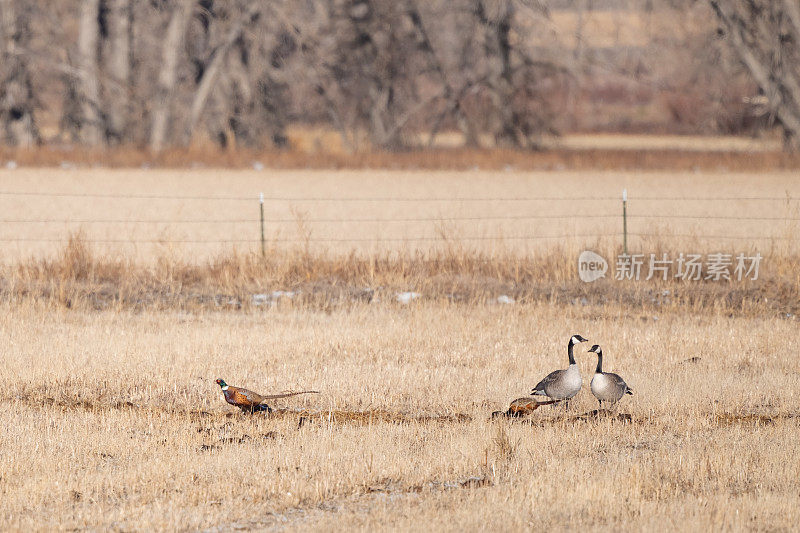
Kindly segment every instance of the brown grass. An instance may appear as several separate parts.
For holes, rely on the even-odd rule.
[[[1,304],[5,347],[0,358],[0,421],[7,430],[0,434],[0,517],[9,529],[87,528],[92,529],[376,529],[526,528],[530,523],[553,529],[566,527],[651,529],[670,522],[677,529],[790,529],[799,517],[796,504],[800,459],[793,443],[799,437],[798,364],[795,322],[769,317],[734,317],[710,309],[699,313],[661,311],[658,321],[628,318],[629,309],[615,305],[568,307],[547,303],[501,306],[426,302],[408,307],[360,304],[326,313],[304,307],[258,312],[210,313],[63,310],[26,301]],[[607,369],[621,373],[637,392],[616,410],[631,417],[624,423],[611,416],[581,416],[597,405],[586,390],[580,393],[571,412],[558,405],[542,407],[521,420],[491,419],[490,412],[504,408],[548,371],[565,363],[564,342],[576,331],[605,346]],[[265,393],[311,386],[324,394],[278,402],[275,416],[243,415],[223,402],[215,377]],[[590,374],[593,360],[579,349],[578,360],[584,375]]]
[[[645,313],[667,309],[718,310],[739,315],[767,315],[794,316],[800,312],[800,286],[795,267],[799,256],[778,254],[766,257],[758,279],[735,282],[662,280],[620,282],[613,279],[613,264],[606,278],[589,284],[578,280],[576,265],[577,251],[556,247],[534,256],[488,255],[454,247],[442,252],[399,254],[330,256],[301,251],[289,252],[273,251],[266,259],[254,254],[234,255],[199,264],[162,258],[153,265],[142,265],[129,260],[95,256],[80,236],[73,236],[56,259],[33,259],[0,269],[0,299],[15,302],[30,300],[52,306],[90,310],[242,310],[279,307],[308,307],[321,310],[346,309],[365,303],[394,302],[398,293],[414,290],[422,299],[452,303],[497,303],[499,297],[509,297],[518,303],[545,302],[567,306],[587,306],[601,304],[623,304],[630,312]],[[607,257],[615,257],[620,249],[599,250]],[[655,252],[658,257],[664,248],[656,247]]]
[[[671,221],[647,230],[660,236],[629,243],[642,252],[760,251],[764,257],[759,280],[744,282],[577,281],[575,262],[585,242],[573,239],[530,248],[499,242],[481,250],[458,239],[459,229],[444,228],[440,246],[386,250],[333,250],[307,244],[270,247],[265,258],[250,250],[183,254],[161,249],[135,256],[91,243],[103,234],[66,225],[55,229],[70,241],[15,255],[8,250],[0,267],[0,464],[0,521],[5,529],[226,530],[497,530],[561,529],[791,530],[800,519],[797,503],[800,474],[800,365],[797,320],[800,285],[793,225],[734,221],[729,226],[693,227]],[[653,195],[798,196],[793,174],[480,174],[355,174],[133,173],[125,171],[29,172],[22,169],[4,174],[6,188],[172,194],[238,194],[267,185],[284,194],[468,194],[579,193],[588,197],[629,186]],[[524,394],[549,371],[566,366],[565,342],[576,332],[603,346],[605,370],[620,373],[636,392],[610,412],[599,412],[587,386],[596,361],[583,344],[575,353],[586,385],[567,411],[562,404],[529,407]],[[213,212],[220,204],[107,204],[99,200],[2,199],[5,216],[176,216]],[[275,400],[272,416],[243,414],[223,401],[216,378],[266,394],[313,388],[322,394]],[[721,207],[743,215],[793,214],[790,200],[764,206],[737,201]],[[698,231],[737,231],[754,237],[733,244],[676,235]],[[598,226],[596,201],[569,203],[586,224]],[[617,238],[588,243],[607,258],[620,251]],[[697,202],[696,212],[725,212],[714,202]],[[402,290],[423,295],[405,305],[394,298]],[[636,207],[669,215],[674,204]],[[491,417],[511,407],[526,411],[518,417]],[[37,227],[4,229],[36,238]],[[571,221],[559,221],[553,229],[577,232]],[[365,207],[377,214],[392,214],[381,204]],[[324,206],[316,216],[327,217],[336,210]],[[501,295],[514,297],[514,304],[498,304]],[[294,291],[294,297],[272,295],[274,291]],[[213,225],[195,231],[215,235]],[[359,226],[351,234],[373,234]],[[425,216],[429,207],[411,206]]]
[[[646,143],[636,142],[631,145],[620,135],[621,141],[603,141],[597,149],[591,147],[594,141],[581,137],[564,142],[566,147],[555,146],[539,151],[452,148],[418,149],[402,152],[369,151],[356,153],[250,150],[246,149],[224,150],[208,147],[168,150],[159,154],[131,147],[118,149],[96,150],[72,146],[68,150],[46,147],[30,150],[0,149],[0,161],[14,161],[23,167],[49,167],[166,168],[170,169],[207,168],[247,169],[258,163],[272,169],[382,169],[405,170],[502,170],[508,168],[520,171],[541,170],[650,170],[715,171],[721,169],[736,171],[793,170],[800,167],[800,156],[775,149],[764,149],[754,140],[753,149],[742,149],[739,143],[733,143],[731,149],[725,149],[723,144],[712,142],[704,150],[702,138],[677,143],[678,148],[662,147],[657,143],[648,148]]]

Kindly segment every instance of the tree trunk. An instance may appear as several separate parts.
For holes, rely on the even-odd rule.
[[[168,135],[167,129],[170,122],[171,107],[177,78],[177,68],[181,46],[193,5],[194,0],[180,0],[179,4],[174,7],[163,43],[161,68],[158,80],[158,87],[153,110],[152,128],[150,139],[150,148],[157,152],[163,149]]]
[[[19,12],[15,11],[13,0],[0,0],[0,61],[0,123],[3,129],[3,134],[0,139],[12,146],[29,147],[41,141],[34,118],[34,106],[35,100],[31,78],[26,62],[22,56],[30,38],[30,6],[22,6]]]
[[[184,143],[189,144],[194,134],[197,125],[205,108],[207,100],[215,86],[229,50],[241,35],[245,25],[254,19],[259,11],[259,7],[255,5],[250,7],[242,18],[234,23],[223,42],[215,49],[208,65],[204,70],[193,99],[189,121],[184,138]]]
[[[99,99],[98,60],[98,51],[99,29],[98,21],[99,11],[99,0],[82,0],[80,9],[78,47],[78,64],[80,72],[81,86],[81,103],[82,113],[81,136],[84,143],[90,146],[96,146],[103,142],[103,130]]]
[[[491,2],[487,0],[474,0],[473,8],[475,17],[481,27],[483,36],[483,52],[487,62],[486,83],[487,92],[493,108],[494,122],[491,126],[496,145],[518,147],[522,145],[519,130],[518,118],[513,108],[513,84],[510,60],[511,48],[510,37],[513,8],[510,0],[500,0]]]
[[[502,0],[490,6],[498,11],[490,17],[484,4],[485,0],[478,0],[477,5],[479,19],[484,27],[486,38],[485,46],[490,64],[489,87],[489,95],[496,113],[497,122],[494,135],[497,146],[519,147],[524,144],[519,133],[519,121],[512,104],[513,96],[513,90],[512,69],[510,61],[511,48],[510,35],[513,8],[510,0]]]
[[[461,107],[461,100],[464,91],[456,91],[450,82],[444,68],[435,51],[415,0],[410,0],[406,6],[411,21],[418,33],[421,43],[420,47],[426,55],[429,65],[438,75],[443,87],[443,97],[446,102],[446,109],[434,122],[430,132],[428,147],[432,148],[437,133],[445,114],[453,114],[457,126],[464,136],[466,147],[479,147],[479,141],[477,130],[472,122]]]
[[[112,142],[121,143],[131,140],[127,128],[130,112],[131,62],[131,42],[132,36],[131,29],[132,9],[131,0],[110,0],[109,15],[109,48],[108,67],[109,83],[105,92],[108,120],[109,138]]]

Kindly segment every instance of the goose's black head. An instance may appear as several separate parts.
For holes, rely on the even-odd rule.
[[[574,346],[575,345],[583,342],[587,342],[588,340],[579,335],[576,334],[571,337],[570,341],[570,345]]]
[[[596,344],[589,349],[589,352],[593,352],[599,354],[597,355],[602,355],[602,350],[600,346]]]

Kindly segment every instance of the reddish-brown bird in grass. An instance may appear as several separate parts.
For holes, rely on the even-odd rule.
[[[497,411],[491,414],[493,419],[499,416],[516,417],[521,417],[530,414],[543,405],[550,405],[558,402],[561,400],[555,400],[539,401],[532,397],[523,397],[512,401],[507,411]]]
[[[268,400],[284,398],[304,394],[311,394],[318,393],[318,391],[307,391],[293,392],[270,395],[262,395],[247,389],[228,385],[223,379],[216,379],[216,383],[221,386],[226,402],[241,409],[243,412],[250,413],[258,411],[262,411],[271,412],[271,408],[265,403]]]

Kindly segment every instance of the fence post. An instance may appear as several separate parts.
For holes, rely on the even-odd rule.
[[[264,219],[264,196],[262,191],[260,194],[260,222],[261,244],[261,250],[262,258],[265,258],[265,242]]]
[[[627,256],[628,253],[627,244],[627,190],[623,188],[622,195],[623,221],[623,253]]]

